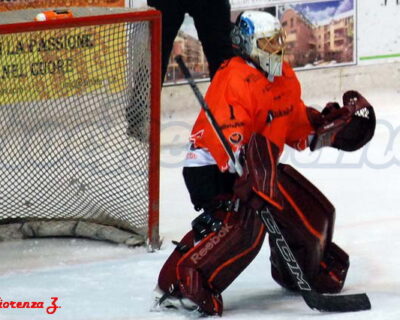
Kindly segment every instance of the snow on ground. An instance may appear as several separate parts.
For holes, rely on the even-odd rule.
[[[367,292],[371,300],[373,310],[364,312],[340,314],[322,314],[307,307],[300,296],[287,293],[274,283],[269,274],[268,246],[264,245],[258,257],[223,294],[225,309],[223,319],[325,319],[362,319],[367,320],[388,319],[400,319],[400,280],[398,274],[400,235],[400,219],[397,188],[400,174],[400,112],[393,106],[376,104],[377,108],[378,125],[375,138],[364,151],[345,155],[329,149],[314,154],[289,152],[284,154],[283,160],[293,165],[320,188],[336,207],[337,213],[334,241],[350,253],[351,265],[343,293]],[[183,142],[186,137],[174,136],[174,145],[165,144],[162,151],[161,186],[161,235],[164,240],[161,250],[153,253],[148,253],[145,248],[131,248],[107,243],[78,239],[53,239],[29,240],[0,243],[0,303],[12,301],[44,301],[44,309],[0,309],[0,320],[33,320],[50,319],[71,320],[192,319],[192,315],[169,312],[151,312],[151,298],[160,268],[172,250],[171,239],[179,240],[189,228],[190,222],[195,216],[183,183],[179,164],[184,156]],[[61,307],[53,314],[46,314],[46,308],[50,305],[51,297],[58,297],[57,305]]]

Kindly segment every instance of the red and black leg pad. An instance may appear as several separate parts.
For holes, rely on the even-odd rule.
[[[320,263],[319,271],[313,280],[313,285],[316,291],[323,293],[336,293],[340,292],[343,287],[346,277],[349,266],[349,256],[339,247],[335,243],[331,242],[327,246],[325,250],[323,259]]]
[[[223,304],[221,294],[255,257],[259,251],[265,238],[266,230],[260,219],[255,213],[253,209],[243,206],[236,212],[229,212],[219,211],[215,213],[216,217],[223,221],[223,225],[219,231],[210,233],[193,247],[193,235],[191,231],[181,240],[180,245],[186,245],[189,250],[182,252],[177,248],[169,258],[160,272],[159,285],[163,291],[170,292],[177,297],[185,297],[196,303],[204,313],[211,315],[216,314],[222,315]],[[174,290],[170,290],[172,284]]]
[[[221,294],[250,263],[257,255],[265,239],[266,229],[262,221],[256,212],[268,203],[281,209],[277,178],[276,166],[280,149],[260,135],[254,134],[250,140],[244,152],[244,174],[236,181],[233,189],[235,198],[240,200],[240,207],[229,212],[218,210],[213,213],[215,219],[223,222],[222,227],[217,231],[211,232],[203,238],[194,246],[185,252],[175,250],[161,271],[158,285],[166,292],[174,292],[175,296],[188,298],[197,304],[204,313],[222,315],[222,301]],[[189,237],[193,242],[193,233],[189,232],[180,243],[187,246]],[[169,289],[171,285],[175,288],[175,292]]]
[[[332,238],[335,216],[335,209],[328,199],[309,181],[291,166],[280,163],[278,167],[279,187],[280,192],[283,197],[283,210],[275,215],[276,221],[280,227],[283,234],[298,262],[314,289],[322,293],[329,292],[339,292],[343,287],[349,264],[348,255],[332,242]],[[273,279],[286,289],[295,290],[296,286],[285,268],[275,245],[270,240],[271,252],[271,266]]]
[[[256,210],[260,210],[268,204],[272,207],[278,210],[282,210],[281,195],[278,186],[277,166],[280,153],[279,147],[260,134],[253,134],[245,148],[242,151],[241,155],[243,158],[243,174],[235,182],[233,190],[236,197],[238,197],[242,202]]]
[[[178,284],[176,272],[176,266],[178,262],[186,252],[193,248],[194,243],[194,239],[193,230],[187,233],[177,245],[175,249],[164,264],[160,272],[158,280],[158,285],[160,289],[166,293],[169,293],[172,297],[182,298],[179,292],[178,288]]]

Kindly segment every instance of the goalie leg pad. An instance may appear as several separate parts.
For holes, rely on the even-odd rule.
[[[280,164],[278,168],[279,188],[284,200],[284,210],[276,215],[276,219],[284,236],[311,285],[319,292],[337,292],[342,289],[347,271],[345,253],[331,242],[335,217],[335,209],[329,201],[315,186],[289,165]],[[276,247],[270,240],[271,252],[271,272],[274,280],[284,287],[293,290],[297,289],[284,266]],[[330,263],[324,262],[326,260],[332,261]],[[336,268],[336,272],[330,272]],[[327,266],[324,271],[323,265]]]
[[[164,264],[160,272],[158,280],[158,286],[163,292],[168,293],[173,297],[181,298],[178,288],[178,282],[176,274],[176,266],[178,262],[186,252],[193,248],[194,240],[193,230],[187,233],[177,245],[175,249]]]
[[[210,291],[207,287],[203,286],[204,280],[199,272],[192,268],[183,268],[180,275],[184,282],[178,280],[177,273],[177,266],[180,260],[186,253],[193,248],[194,238],[193,231],[189,231],[178,244],[176,243],[177,246],[165,263],[160,272],[158,282],[158,286],[157,290],[161,290],[155,302],[161,307],[183,309],[191,311],[197,310],[207,314],[222,314],[223,304],[221,296]]]
[[[210,289],[205,283],[205,279],[200,270],[195,269],[191,266],[181,266],[177,269],[178,271],[178,275],[180,280],[178,282],[180,294],[185,298],[186,298],[198,305],[200,312],[209,315],[222,315],[223,307],[223,302],[221,294],[217,292]]]
[[[242,206],[238,212],[231,212],[227,213],[222,211],[216,212],[215,215],[224,223],[218,232],[212,232],[198,243],[181,258],[177,265],[177,271],[178,279],[181,285],[180,289],[183,294],[188,295],[191,291],[190,298],[209,314],[219,314],[223,311],[215,308],[215,300],[221,300],[219,296],[248,265],[258,253],[264,240],[266,231],[264,226],[253,210]],[[203,290],[207,290],[213,296],[212,299],[205,300],[200,297],[204,297]],[[204,301],[212,301],[214,306],[210,309],[210,304],[203,305]]]
[[[349,266],[349,256],[342,249],[332,242],[329,245],[325,251],[323,259],[320,263],[320,267],[318,273],[313,280],[313,283],[315,290],[321,293],[337,293],[341,291],[343,287],[346,277]]]
[[[196,303],[203,312],[210,315],[217,314],[222,314],[222,299],[221,294],[257,255],[265,238],[266,230],[261,220],[252,209],[243,206],[236,212],[216,211],[215,216],[224,223],[219,230],[211,233],[193,246],[189,245],[193,238],[193,231],[189,232],[179,244],[187,245],[188,251],[182,252],[176,249],[167,261],[161,271],[159,279],[159,287],[165,292],[170,292],[176,297],[187,298]]]

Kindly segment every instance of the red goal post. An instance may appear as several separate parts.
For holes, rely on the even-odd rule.
[[[72,8],[75,18],[35,22],[34,18],[40,10],[23,10],[25,18],[30,11],[32,21],[6,22],[13,15],[18,16],[20,12],[6,12],[0,26],[0,196],[0,239],[40,236],[80,236],[135,245],[147,243],[154,248],[159,246],[159,171],[161,64],[160,49],[161,16],[157,10],[144,10],[97,8],[92,13],[91,8]]]

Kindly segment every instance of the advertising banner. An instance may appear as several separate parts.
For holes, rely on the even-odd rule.
[[[28,33],[2,35],[0,39],[0,105],[7,105],[10,101],[17,102],[26,102],[66,97],[92,92],[99,89],[106,90],[110,93],[117,92],[124,80],[124,72],[120,71],[126,69],[126,44],[125,37],[116,38],[115,34],[126,34],[125,25],[96,26],[39,31]],[[114,52],[107,48],[119,48],[120,55],[116,56]]]
[[[356,64],[356,13],[354,0],[339,0],[335,1],[316,1],[304,3],[277,5],[277,16],[286,32],[287,36],[286,41],[287,46],[285,57],[294,68],[311,68],[325,66],[335,66],[345,64]]]
[[[301,1],[263,0],[231,0],[231,21],[234,22],[242,10],[255,10],[266,11],[276,16],[280,21],[287,35],[285,58],[296,69],[307,69],[348,64],[353,64],[357,63],[356,40],[356,0],[305,0]],[[191,18],[186,18],[174,46],[180,46],[182,51],[191,57],[186,60],[192,61],[189,66],[196,79],[208,78],[208,70],[207,61],[204,55]],[[169,67],[167,72],[166,81],[174,83],[184,80],[176,65],[172,63]]]
[[[116,7],[125,7],[125,0],[0,0],[0,11],[16,10],[34,8],[42,8],[65,7],[91,6]]]

